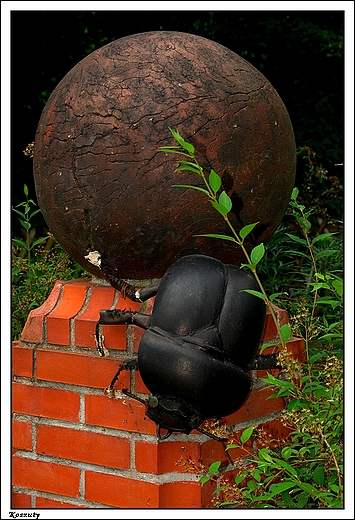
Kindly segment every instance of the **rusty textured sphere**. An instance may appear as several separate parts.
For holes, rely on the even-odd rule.
[[[227,263],[239,264],[245,260],[239,248],[229,241],[195,236],[207,233],[231,234],[226,223],[200,191],[171,187],[177,184],[202,185],[198,176],[186,171],[176,171],[178,156],[159,151],[159,147],[176,144],[168,128],[176,130],[195,147],[197,159],[208,176],[212,168],[222,177],[222,186],[234,203],[229,218],[237,230],[245,225],[258,222],[247,244],[249,248],[270,238],[284,215],[294,183],[296,163],[294,135],[288,113],[278,94],[266,78],[249,63],[226,47],[199,36],[171,31],[139,33],[119,39],[93,52],[77,64],[58,84],[45,106],[37,129],[34,151],[34,177],[38,202],[50,230],[66,251],[92,274],[99,275],[100,271],[85,259],[89,252],[98,251],[109,267],[118,277],[136,279],[160,277],[178,257],[195,253],[207,254]]]

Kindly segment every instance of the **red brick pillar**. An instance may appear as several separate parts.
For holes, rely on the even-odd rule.
[[[20,340],[13,343],[13,427],[12,431],[13,451],[13,508],[100,508],[105,507],[130,508],[203,508],[212,506],[212,484],[200,485],[198,471],[186,473],[186,468],[206,466],[217,460],[227,461],[222,444],[197,432],[189,435],[175,434],[163,441],[157,441],[155,424],[145,416],[144,405],[127,397],[110,399],[102,392],[109,384],[121,361],[130,358],[138,349],[142,331],[134,326],[102,326],[105,344],[109,352],[107,359],[99,357],[94,340],[95,326],[101,309],[122,309],[139,310],[140,306],[123,297],[110,286],[95,284],[89,279],[66,282],[57,281],[49,298],[41,307],[30,312]],[[251,425],[263,424],[275,437],[285,435],[277,416],[285,405],[282,399],[266,399],[270,392],[259,392],[262,384],[259,379],[266,371],[254,371],[255,385],[247,401],[240,410],[225,419],[224,423],[239,431]],[[115,388],[131,387],[131,392],[148,393],[138,372],[122,372]],[[263,339],[264,343],[274,338],[277,331],[268,313]],[[299,339],[293,339],[287,344],[296,357],[303,357],[303,342]],[[276,309],[281,324],[288,321],[287,312]],[[142,304],[142,312],[151,313],[152,302]]]

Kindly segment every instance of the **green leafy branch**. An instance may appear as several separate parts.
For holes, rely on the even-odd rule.
[[[327,245],[334,233],[328,233],[311,238],[310,211],[297,201],[298,189],[293,189],[289,206],[302,232],[301,236],[286,234],[288,238],[304,251],[287,251],[310,261],[311,271],[306,278],[305,297],[309,296],[311,312],[306,314],[306,333],[302,336],[305,341],[306,353],[306,363],[301,363],[293,358],[285,346],[291,335],[290,324],[279,326],[271,302],[282,293],[275,293],[268,297],[258,275],[257,268],[265,253],[264,244],[259,244],[249,253],[245,246],[245,240],[258,223],[249,224],[236,232],[229,219],[229,214],[232,209],[232,201],[224,190],[219,175],[212,169],[208,177],[196,159],[194,146],[185,141],[178,132],[169,129],[178,145],[159,148],[163,152],[181,155],[177,171],[189,171],[198,175],[202,182],[200,186],[181,184],[173,186],[197,190],[208,198],[212,206],[222,217],[231,231],[231,235],[211,234],[197,235],[231,241],[241,248],[247,261],[242,267],[250,269],[258,283],[260,291],[246,291],[263,299],[269,308],[279,336],[282,348],[279,356],[282,366],[287,367],[287,378],[277,378],[270,374],[261,380],[275,392],[267,398],[283,397],[287,405],[281,417],[283,423],[292,430],[288,444],[273,451],[269,447],[259,449],[256,456],[248,452],[244,444],[248,441],[254,431],[252,426],[243,431],[238,444],[229,444],[226,449],[241,448],[248,454],[249,465],[236,474],[234,484],[219,485],[214,492],[227,497],[220,505],[224,508],[237,503],[252,507],[342,507],[342,393],[341,360],[336,356],[329,357],[325,351],[308,352],[309,341],[318,334],[315,322],[318,318],[316,311],[319,305],[326,306],[332,311],[342,308],[343,280],[337,274],[322,271],[321,267],[325,258],[334,253]],[[341,320],[328,324],[327,318],[323,315],[323,335],[317,339],[329,343],[341,341]],[[210,480],[220,484],[224,483],[220,460],[210,464],[207,475],[203,475],[200,480],[202,485]],[[304,366],[308,368],[307,372],[302,371]],[[232,493],[232,500],[227,499]]]
[[[48,237],[42,237],[37,239],[33,241],[34,233],[31,233],[31,231],[36,232],[32,229],[31,219],[42,210],[38,208],[31,212],[31,205],[36,207],[36,204],[33,200],[28,198],[28,188],[26,184],[24,184],[24,192],[26,200],[20,203],[12,209],[16,213],[20,216],[19,221],[25,232],[25,241],[17,238],[13,238],[12,241],[19,246],[24,249],[27,254],[28,263],[30,262],[31,254],[31,250],[38,245],[48,239]],[[17,209],[15,208],[20,208],[23,210]]]
[[[187,158],[178,160],[179,165],[175,171],[188,171],[198,175],[203,181],[204,187],[192,185],[180,184],[173,185],[173,187],[196,190],[207,196],[214,209],[219,212],[231,231],[232,236],[219,234],[212,234],[208,233],[197,236],[214,238],[231,241],[241,248],[245,256],[247,263],[241,265],[251,270],[259,286],[260,291],[246,290],[245,291],[264,300],[269,309],[278,332],[282,348],[286,349],[286,343],[290,338],[291,334],[290,325],[286,324],[280,327],[273,306],[272,301],[280,295],[280,293],[275,293],[268,296],[262,284],[257,272],[257,265],[261,260],[265,253],[265,248],[263,242],[254,247],[249,255],[245,245],[245,240],[252,232],[259,222],[246,225],[237,232],[230,220],[228,215],[232,209],[232,202],[227,193],[223,190],[222,181],[219,175],[212,168],[207,178],[195,155],[195,149],[193,145],[184,140],[182,136],[176,131],[169,127],[170,132],[178,144],[174,146],[168,146],[160,147],[159,151],[172,154],[176,154]]]

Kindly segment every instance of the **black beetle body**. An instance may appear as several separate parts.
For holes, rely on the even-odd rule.
[[[248,372],[254,360],[260,343],[265,321],[266,307],[263,300],[244,290],[259,290],[255,278],[250,274],[233,265],[227,265],[214,258],[202,255],[189,255],[181,258],[171,265],[159,283],[154,285],[151,293],[149,287],[136,292],[136,298],[146,299],[156,293],[152,316],[124,311],[100,311],[100,323],[133,323],[146,328],[138,350],[138,367],[143,381],[151,393],[146,404],[146,414],[157,424],[159,433],[161,428],[166,429],[168,433],[177,432],[189,433],[200,426],[205,419],[218,418],[232,414],[244,403],[251,389],[252,381]],[[111,391],[116,380],[121,368],[111,384]]]

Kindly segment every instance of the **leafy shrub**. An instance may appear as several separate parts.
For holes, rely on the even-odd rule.
[[[36,231],[30,222],[40,209],[31,210],[32,206],[36,206],[33,200],[28,198],[28,190],[25,184],[24,189],[26,200],[18,205],[13,209],[19,217],[23,232],[23,237],[13,238],[12,253],[12,340],[17,340],[20,336],[30,311],[40,306],[48,297],[55,283],[59,279],[66,280],[86,276],[85,270],[75,262],[69,256],[55,240],[51,233],[44,237],[36,238]]]
[[[343,371],[342,353],[343,327],[343,292],[342,239],[340,234],[325,232],[312,233],[313,212],[298,200],[298,189],[294,188],[289,205],[288,217],[292,219],[292,225],[283,222],[266,248],[261,244],[255,247],[249,257],[244,248],[244,239],[256,224],[245,226],[238,234],[232,227],[228,218],[232,202],[222,189],[220,177],[213,170],[207,178],[194,156],[194,147],[171,129],[178,146],[160,148],[164,152],[180,154],[185,158],[180,160],[178,169],[188,170],[202,178],[205,187],[184,185],[184,188],[197,189],[210,199],[211,203],[230,227],[233,237],[211,234],[203,235],[233,241],[243,249],[247,262],[241,266],[252,271],[260,287],[260,292],[254,291],[255,296],[263,298],[272,312],[272,300],[287,309],[291,317],[293,333],[304,338],[306,359],[303,364],[292,358],[286,346],[290,333],[284,325],[281,329],[272,313],[280,337],[280,352],[278,361],[282,368],[280,375],[276,377],[270,374],[261,380],[274,391],[271,397],[283,397],[286,407],[279,418],[290,431],[289,437],[277,441],[264,432],[262,427],[249,427],[241,433],[239,440],[236,444],[231,433],[227,449],[240,448],[248,455],[235,462],[236,471],[233,483],[224,475],[220,460],[213,462],[201,479],[201,486],[211,480],[216,482],[215,504],[219,507],[276,508],[343,508]],[[258,446],[249,453],[244,445],[253,434]],[[276,292],[268,296],[266,287]]]

